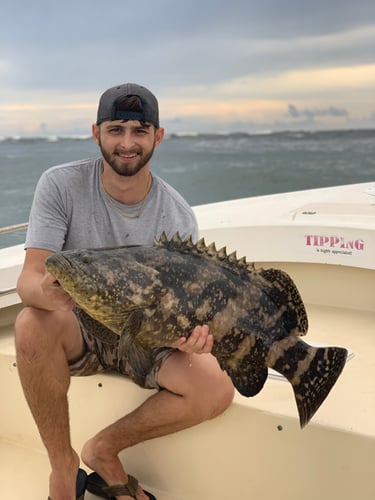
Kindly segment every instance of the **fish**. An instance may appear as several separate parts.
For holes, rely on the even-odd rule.
[[[227,253],[226,247],[217,250],[214,242],[207,246],[203,238],[196,242],[190,237],[182,239],[177,232],[170,240],[164,233],[150,246],[126,246],[107,248],[64,250],[50,255],[45,262],[47,270],[55,277],[56,281],[73,299],[77,307],[92,319],[95,326],[93,333],[106,342],[118,345],[120,355],[136,357],[139,369],[146,372],[151,362],[151,353],[155,348],[170,347],[180,337],[189,337],[196,325],[207,324],[214,339],[212,351],[220,366],[229,376],[238,392],[246,397],[253,397],[261,391],[267,379],[269,367],[284,376],[293,388],[301,429],[307,424],[326,398],[340,375],[346,362],[348,351],[342,346],[312,346],[300,338],[308,332],[308,319],[305,305],[293,280],[287,273],[279,269],[257,267],[244,257],[238,259],[236,252]]]

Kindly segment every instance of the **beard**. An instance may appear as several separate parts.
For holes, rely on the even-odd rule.
[[[114,150],[113,152],[110,152],[104,148],[100,139],[99,140],[99,146],[103,157],[107,164],[119,175],[128,177],[136,175],[150,160],[153,154],[155,147],[155,140],[150,150],[146,151],[142,150],[142,148],[135,148],[130,151],[125,151],[119,148]],[[133,161],[126,164],[123,163],[118,157],[119,154],[127,154],[125,153],[136,154],[136,156]]]

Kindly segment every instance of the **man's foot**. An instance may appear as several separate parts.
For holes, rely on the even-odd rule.
[[[86,472],[79,468],[79,457],[74,451],[71,459],[65,463],[65,467],[63,464],[55,465],[52,469],[49,480],[49,498],[53,500],[75,500],[82,497],[86,488],[86,484],[87,476]]]
[[[76,487],[75,500],[84,500],[85,490],[86,492],[87,478],[87,474],[84,470],[80,468],[78,471],[76,481]],[[48,495],[48,500],[52,500],[53,499],[49,496]]]
[[[99,485],[101,491],[103,487],[115,485],[128,485],[129,477],[125,471],[117,455],[114,457],[104,450],[105,447],[96,442],[94,437],[84,445],[81,455],[83,462],[89,467],[97,473],[94,475],[89,474],[87,487],[88,491],[98,495],[98,490],[92,492],[94,478]],[[112,492],[109,497],[104,491],[99,497],[121,500],[154,500],[153,495],[145,493],[139,484],[135,487],[135,496],[123,495],[119,495],[113,496]]]
[[[134,499],[139,498],[138,494],[139,488],[138,480],[129,474],[127,484],[120,484],[109,486],[95,471],[88,476],[87,490],[97,496],[108,499],[121,498],[130,498]],[[156,497],[147,491],[143,491],[143,494],[150,500],[156,500]]]

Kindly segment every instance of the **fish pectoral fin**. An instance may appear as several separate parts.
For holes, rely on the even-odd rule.
[[[140,329],[144,316],[143,310],[138,308],[127,311],[124,317],[124,325],[123,330],[121,334],[121,338],[125,332],[133,338],[137,335]]]
[[[118,344],[118,348],[119,360],[131,349],[131,344],[135,343],[135,338],[139,331],[142,323],[143,317],[143,311],[139,309],[135,309],[126,312],[123,329],[120,335],[120,339]]]
[[[144,317],[143,311],[140,309],[136,309],[129,312],[118,344],[118,360],[120,364],[125,358],[137,373],[145,375],[149,372],[153,364],[153,354],[151,348],[142,346],[135,338],[138,332],[140,331]]]

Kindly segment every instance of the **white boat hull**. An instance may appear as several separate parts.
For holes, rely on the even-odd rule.
[[[317,225],[295,216],[302,205],[335,203],[344,204],[337,190],[317,190],[289,195],[266,197],[195,207],[202,232],[208,242],[216,240],[218,248],[224,244],[261,265],[283,268],[293,277],[306,304],[310,325],[306,340],[313,343],[343,345],[353,353],[331,393],[306,428],[300,431],[292,387],[280,377],[269,377],[263,390],[256,397],[247,399],[237,394],[233,404],[224,414],[213,420],[173,435],[143,443],[121,454],[127,469],[161,500],[230,500],[237,498],[304,500],[372,500],[375,496],[373,473],[375,457],[375,268],[375,216],[373,195],[365,193],[369,185],[341,188],[341,196],[352,203],[356,192],[364,195],[357,203],[366,206],[365,215],[352,216],[344,222],[341,216],[318,218]],[[16,367],[11,325],[20,306],[16,295],[9,293],[0,298],[0,345],[1,407],[0,462],[3,498],[47,498],[49,466],[47,458],[21,390]],[[151,392],[137,387],[127,379],[114,375],[96,375],[91,377],[73,378],[69,394],[73,445],[78,449],[95,432],[140,404]],[[363,240],[366,248],[349,254],[314,252],[303,246],[303,236],[309,234],[330,235]],[[19,270],[12,261],[13,283]],[[322,239],[322,249],[331,244]],[[95,499],[93,495],[86,493],[86,500]]]

